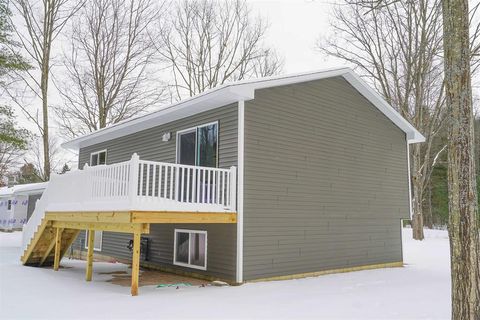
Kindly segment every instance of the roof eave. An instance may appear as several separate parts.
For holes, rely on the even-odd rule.
[[[293,83],[309,81],[338,76],[342,76],[368,100],[373,104],[406,134],[408,143],[415,143],[424,142],[425,138],[372,88],[349,68],[337,68],[319,71],[285,76],[278,76],[255,80],[247,80],[225,85],[212,89],[201,94],[173,104],[161,110],[105,128],[99,130],[64,143],[61,146],[67,149],[77,149],[130,134],[179,119],[208,110],[213,109],[242,100],[246,101],[254,98],[256,89],[286,85]]]
[[[227,85],[220,89],[209,92],[196,97],[181,101],[159,111],[118,124],[115,126],[105,128],[63,143],[61,146],[66,149],[78,149],[84,146],[85,142],[89,141],[88,145],[102,142],[135,132],[139,126],[144,125],[138,130],[144,130],[159,125],[180,119],[189,115],[183,115],[182,111],[188,108],[197,107],[197,111],[190,114],[195,114],[207,110],[214,109],[223,105],[227,105],[242,100],[250,100],[254,98],[254,90],[247,86],[236,87]]]
[[[398,127],[405,132],[407,141],[410,144],[416,143],[420,143],[425,141],[425,137],[410,123],[404,118],[388,103],[374,90],[362,79],[356,74],[352,71],[349,71],[342,76],[353,86],[368,100],[373,104]]]
[[[415,130],[408,133],[407,134],[407,141],[409,144],[422,143],[426,141],[426,138],[419,132]]]

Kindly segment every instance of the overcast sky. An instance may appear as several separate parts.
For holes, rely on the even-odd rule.
[[[269,24],[269,27],[267,35],[266,44],[275,48],[284,61],[284,73],[294,73],[321,69],[338,66],[345,66],[344,62],[336,59],[326,57],[315,50],[315,42],[321,37],[326,37],[331,34],[330,21],[330,15],[334,5],[337,0],[247,0],[253,11],[267,20]],[[20,112],[18,112],[18,119],[21,125],[30,129],[36,133],[35,128],[30,124]],[[69,151],[65,155],[67,161],[75,161],[77,156]],[[49,103],[60,103],[58,95],[53,92]],[[57,134],[55,128],[55,124],[52,120],[52,133]],[[52,91],[56,89],[51,85]]]
[[[248,0],[254,10],[267,19],[269,23],[268,38],[269,44],[276,48],[280,54],[284,57],[285,63],[284,71],[287,73],[293,73],[325,68],[342,65],[342,62],[331,59],[327,59],[321,54],[315,51],[315,41],[322,36],[328,36],[330,33],[329,20],[329,15],[332,9],[334,1],[322,0],[303,0],[289,1],[285,0],[281,1],[269,0]]]
[[[247,0],[254,12],[267,20],[269,27],[267,35],[266,44],[275,48],[284,61],[284,73],[294,73],[321,69],[343,65],[341,61],[336,61],[332,59],[327,59],[321,54],[315,51],[315,42],[318,38],[329,34],[329,14],[335,0]],[[21,112],[17,112],[19,123],[36,133],[36,129],[25,117]],[[56,104],[61,102],[53,86],[51,86],[49,104]],[[65,153],[65,161],[74,162],[77,156],[69,151]],[[51,121],[52,134],[58,134],[55,122]],[[54,51],[59,51],[62,44],[58,42]]]

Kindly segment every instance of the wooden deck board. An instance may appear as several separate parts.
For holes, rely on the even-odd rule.
[[[116,223],[120,224],[137,223],[236,223],[236,212],[201,212],[179,211],[136,211],[119,211],[97,212],[54,212],[50,211],[46,213],[45,218],[50,221],[56,221],[81,223],[102,223],[109,224]]]
[[[236,213],[220,212],[185,212],[163,211],[132,211],[132,222],[143,223],[236,223]]]
[[[121,223],[113,222],[109,223],[101,222],[81,222],[59,221],[52,221],[52,227],[59,227],[80,230],[90,230],[105,231],[125,233],[129,233],[140,232],[145,234],[149,234],[149,225],[144,223]]]

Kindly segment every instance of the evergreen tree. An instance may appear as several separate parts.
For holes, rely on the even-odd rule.
[[[67,163],[65,163],[62,168],[59,174],[64,174],[70,171],[71,170]]]
[[[5,183],[5,178],[7,173],[19,158],[26,152],[30,135],[29,131],[25,129],[19,128],[12,110],[9,106],[0,106],[0,184]]]
[[[18,178],[17,177],[18,184],[35,183],[42,182],[42,181],[38,172],[38,171],[35,166],[31,163],[27,163],[22,166],[16,174]]]
[[[3,80],[5,75],[14,70],[19,70],[19,71],[28,69],[30,66],[27,61],[15,50],[21,46],[13,40],[12,41],[11,35],[13,28],[10,21],[11,12],[8,7],[8,0],[0,0],[0,88],[4,88],[6,85]]]

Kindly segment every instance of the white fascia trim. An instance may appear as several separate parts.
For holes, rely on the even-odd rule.
[[[252,100],[254,97],[254,90],[260,89],[283,86],[292,84],[301,83],[318,80],[340,76],[353,71],[347,67],[341,68],[333,68],[302,73],[267,77],[258,79],[246,80],[235,83],[235,87],[245,88],[253,91]]]
[[[245,121],[245,103],[243,99],[238,102],[238,145],[237,182],[237,246],[236,283],[243,283],[243,229],[244,189],[244,155]]]
[[[411,144],[416,143],[424,142],[425,138],[420,132],[405,119],[391,106],[374,90],[363,80],[351,70],[342,75],[355,89],[356,89],[366,98],[373,104],[384,114],[396,125],[403,131],[406,133],[407,139],[407,143]]]
[[[122,121],[116,124],[79,137],[64,143],[61,146],[66,149],[78,149],[82,147],[106,141],[170,122],[202,112],[237,102],[240,99],[248,100],[253,99],[254,93],[250,88],[238,88],[231,85],[226,85],[212,89],[193,97],[177,102],[157,111],[141,116],[135,118]]]
[[[61,145],[64,149],[76,149],[109,140],[143,130],[166,123],[207,110],[237,102],[241,100],[245,101],[254,99],[255,90],[264,88],[280,86],[289,84],[315,80],[342,75],[352,69],[343,67],[341,68],[333,68],[297,74],[274,76],[256,79],[243,80],[229,84],[225,84],[209,90],[190,98],[172,104],[160,110],[135,118],[122,121],[109,127],[100,129],[94,132],[87,134],[66,142]]]
[[[414,143],[426,141],[423,135],[419,132],[384,100],[379,94],[349,68],[343,67],[290,75],[285,75],[249,80],[245,80],[217,87],[195,96],[170,105],[160,110],[137,118],[126,120],[114,125],[64,143],[62,147],[70,149],[79,148],[110,140],[163,124],[167,123],[199,113],[241,101],[254,100],[255,90],[311,81],[339,76],[343,76],[346,80],[402,130],[407,134],[408,143]]]

